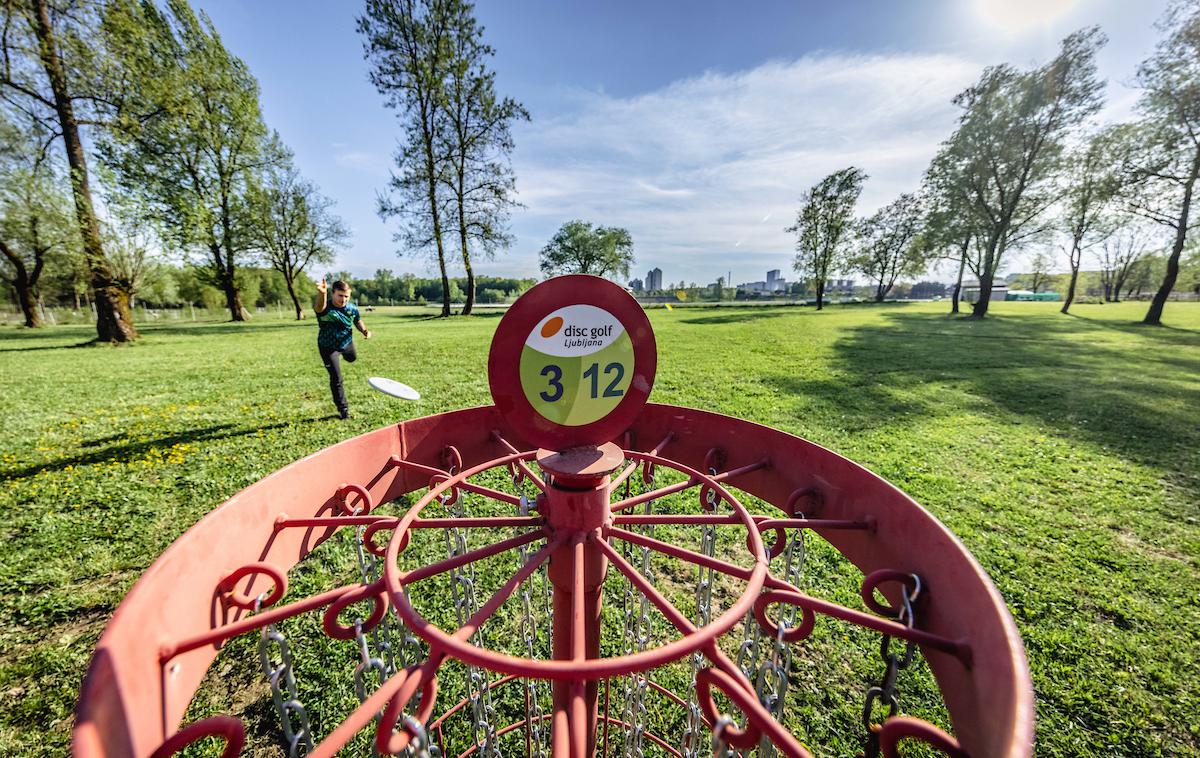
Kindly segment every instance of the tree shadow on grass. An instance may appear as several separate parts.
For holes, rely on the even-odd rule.
[[[324,416],[276,423],[261,427],[238,427],[233,424],[219,424],[185,431],[153,439],[112,446],[82,454],[58,459],[50,462],[23,467],[5,473],[5,477],[15,479],[31,476],[42,472],[59,471],[69,467],[81,467],[113,461],[127,462],[138,459],[155,449],[166,448],[179,444],[234,438],[324,419]],[[109,436],[83,442],[80,448],[95,448],[125,438],[123,434]]]
[[[52,350],[65,350],[98,346],[100,344],[95,340],[89,340],[79,343],[50,345],[20,346],[0,347],[0,352],[26,352]]]
[[[1114,340],[1106,325],[1086,319],[1044,318],[1000,318],[977,321],[920,313],[889,313],[879,322],[854,328],[834,344],[833,376],[814,378],[779,375],[768,378],[782,393],[796,395],[837,410],[848,430],[904,425],[920,417],[939,415],[943,409],[931,387],[939,384],[967,390],[989,408],[1042,423],[1064,436],[1096,443],[1139,463],[1156,468],[1200,499],[1200,430],[1193,413],[1200,405],[1200,391],[1186,381],[1200,375],[1200,335],[1188,330],[1130,329],[1128,339]]]
[[[768,306],[753,306],[739,309],[733,313],[723,313],[719,315],[703,316],[680,319],[681,323],[696,325],[719,325],[737,323],[743,323],[789,315],[794,315],[795,311],[791,310],[787,311]]]
[[[299,321],[275,321],[267,323],[240,322],[194,323],[165,323],[140,325],[139,329],[145,335],[204,336],[218,334],[233,336],[239,334],[269,332],[300,327],[309,324],[316,324],[313,320]]]

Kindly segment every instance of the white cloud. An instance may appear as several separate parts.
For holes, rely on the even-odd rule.
[[[822,55],[789,62],[771,62],[748,71],[732,73],[709,72],[636,97],[618,98],[594,93],[576,97],[570,113],[520,127],[514,164],[524,209],[514,217],[518,251],[537,251],[563,221],[575,218],[628,228],[634,238],[638,271],[660,265],[667,280],[710,281],[733,267],[736,281],[762,279],[761,267],[787,268],[793,244],[783,229],[793,219],[801,193],[827,173],[854,164],[870,174],[858,211],[870,211],[904,191],[914,190],[939,143],[952,132],[957,111],[950,98],[976,79],[982,67],[962,58],[944,55]],[[533,268],[535,261],[513,260],[514,268]]]

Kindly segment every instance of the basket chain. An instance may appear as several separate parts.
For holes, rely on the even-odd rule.
[[[307,711],[299,700],[290,649],[285,637],[274,624],[267,624],[262,630],[258,648],[262,670],[270,684],[273,702],[280,719],[281,727],[288,746],[288,758],[293,758],[311,751],[313,747],[312,738]],[[255,612],[259,612],[264,594],[255,601]]]
[[[877,703],[888,707],[887,718],[897,715],[900,710],[896,689],[897,680],[899,671],[907,669],[913,661],[917,647],[916,643],[908,642],[902,655],[898,655],[891,650],[891,636],[882,635],[880,653],[885,665],[885,673],[880,683],[867,691],[862,716],[862,720],[868,734],[863,754],[869,758],[876,758],[879,754],[879,725],[873,722],[874,710]],[[915,623],[913,605],[919,597],[922,587],[920,577],[913,573],[914,586],[912,590],[901,592],[901,607],[897,616],[898,621],[911,629]]]
[[[698,758],[703,742],[701,736],[705,730],[704,718],[700,709],[696,687],[696,676],[705,662],[703,654],[697,651],[690,656],[692,677],[689,695],[687,728],[683,736],[681,754],[686,758]],[[710,624],[712,612],[712,589],[715,573],[713,567],[699,566],[696,590],[697,626],[701,628]],[[714,524],[704,524],[701,537],[700,553],[711,558],[715,556],[716,528]],[[718,502],[714,490],[707,489],[705,508],[714,513]],[[713,746],[720,744],[723,752],[713,754],[718,758],[725,755],[724,743],[714,739]],[[714,475],[718,472],[711,467],[708,474]]]
[[[473,743],[478,746],[481,758],[500,758],[496,729],[492,722],[496,717],[486,672],[474,666],[467,666],[467,686],[472,715],[471,729]],[[450,571],[451,592],[459,628],[464,626],[477,609],[474,590],[475,584],[474,563],[464,567],[456,567]],[[455,527],[445,530],[447,552],[450,558],[465,554],[468,550],[466,530]],[[466,518],[465,494],[451,488],[439,499],[452,518]],[[448,472],[451,476],[455,475],[457,467],[451,466]]]
[[[625,679],[625,692],[623,711],[623,721],[628,725],[625,736],[624,755],[633,758],[643,758],[643,745],[645,729],[649,714],[645,702],[648,686],[645,676],[629,674]],[[633,582],[625,582],[624,608],[623,653],[627,655],[645,650],[649,642],[651,630],[650,602],[644,593],[634,593]],[[648,583],[655,583],[650,548],[642,546],[641,550],[640,571]],[[642,476],[646,492],[654,487],[654,472]],[[633,546],[622,540],[626,559],[632,563]],[[653,512],[654,500],[649,500],[644,504],[643,513],[648,516]],[[654,537],[654,525],[644,526],[643,533],[650,537]]]
[[[524,681],[526,700],[529,705],[527,713],[527,728],[530,736],[531,758],[547,758],[549,745],[549,731],[545,726],[544,712],[536,678],[526,677]],[[522,583],[521,592],[522,613],[520,629],[528,657],[534,660],[537,656],[536,646],[538,625],[534,619],[531,586],[535,580],[532,576]],[[535,503],[528,498],[524,485],[524,478],[519,470],[513,467],[512,483],[519,496],[519,512],[521,516],[528,516]],[[525,564],[529,557],[529,545],[523,545],[519,548],[521,565]]]
[[[777,721],[781,718],[788,687],[792,660],[791,645],[784,640],[785,633],[795,625],[799,610],[798,606],[784,605],[780,614],[777,633],[771,644],[771,657],[763,663],[757,674],[756,687],[760,702]],[[795,587],[799,586],[806,556],[805,534],[803,529],[795,529],[784,552],[783,580]],[[775,754],[774,745],[765,735],[759,744],[759,756],[767,758]],[[762,631],[756,621],[754,625],[757,630]],[[797,518],[806,518],[801,512]]]

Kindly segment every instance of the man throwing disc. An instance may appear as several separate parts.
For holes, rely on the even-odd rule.
[[[366,340],[372,335],[361,320],[358,308],[350,301],[351,289],[348,283],[337,279],[332,285],[332,293],[328,293],[328,287],[324,278],[317,285],[317,294],[314,306],[319,327],[317,342],[320,355],[329,376],[331,394],[341,419],[349,418],[348,404],[345,395],[340,364],[341,358],[353,363],[357,357],[353,338],[352,326],[360,331]]]

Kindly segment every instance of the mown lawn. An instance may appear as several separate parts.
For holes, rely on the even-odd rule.
[[[1027,647],[1036,690],[1039,755],[1200,755],[1200,305],[1169,303],[1165,328],[1138,327],[1145,304],[1077,305],[1075,316],[1061,316],[1055,304],[1000,303],[984,323],[945,317],[943,304],[833,307],[823,312],[794,307],[652,310],[661,358],[653,400],[725,412],[801,435],[858,461],[906,490],[954,531],[990,573],[1012,610]],[[117,603],[149,563],[199,517],[243,487],[305,454],[395,420],[487,403],[486,352],[499,315],[431,321],[425,311],[394,309],[365,316],[376,336],[359,344],[360,360],[346,369],[353,420],[331,421],[326,379],[313,345],[315,325],[265,319],[245,324],[175,322],[142,326],[145,339],[129,348],[78,346],[93,335],[90,327],[0,331],[0,402],[6,433],[0,443],[0,540],[0,754],[61,756],[67,749],[75,697],[92,648]],[[824,750],[849,755],[855,748],[858,704],[838,700],[871,684],[860,674],[879,667],[806,662],[798,652],[794,685],[810,699],[799,705]],[[425,395],[417,404],[402,404],[368,390],[364,377],[379,374],[407,381]],[[877,656],[877,645],[844,650],[845,659]]]

